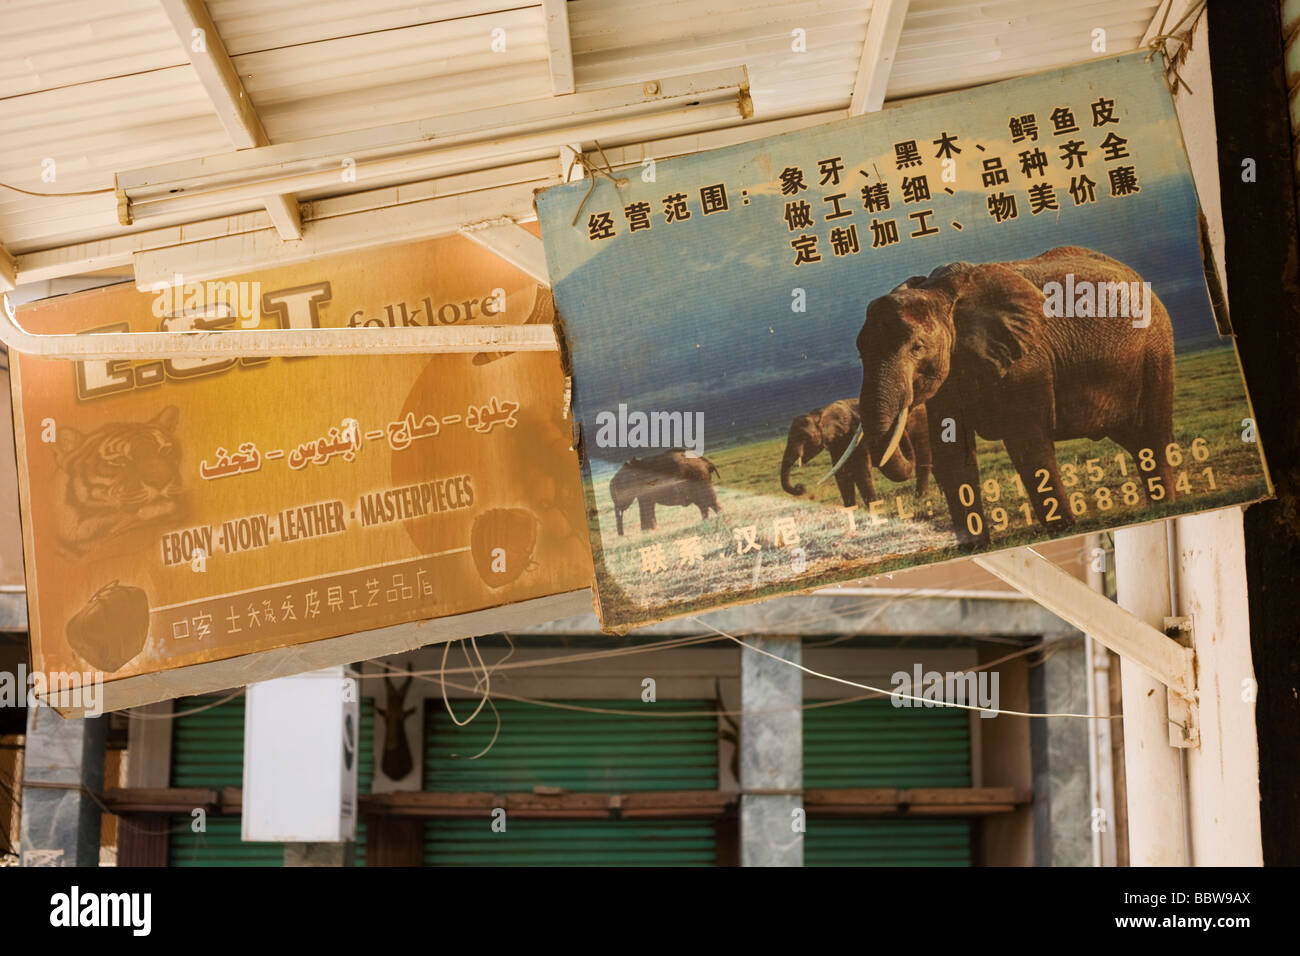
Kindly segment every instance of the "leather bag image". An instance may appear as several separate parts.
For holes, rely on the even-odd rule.
[[[113,581],[98,590],[85,605],[67,624],[66,633],[70,647],[94,667],[105,672],[115,672],[137,655],[143,648],[148,635],[150,607],[145,590]]]

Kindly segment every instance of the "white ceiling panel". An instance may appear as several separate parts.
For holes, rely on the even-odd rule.
[[[208,9],[271,142],[282,143],[551,97],[549,47],[541,0],[208,0]],[[0,180],[38,192],[111,188],[115,172],[231,152],[231,145],[158,0],[1,0],[4,20],[0,43]],[[747,69],[755,121],[839,116],[850,105],[873,9],[888,0],[595,0],[569,0],[568,11],[575,82],[580,92],[741,65]],[[1109,54],[1134,49],[1150,26],[1162,0],[911,0],[887,85],[887,97],[899,100],[1059,67],[1093,58],[1093,30],[1104,30]],[[167,225],[158,219],[126,229],[118,225],[113,195],[34,197],[0,189],[0,243],[17,255]],[[695,142],[685,130],[712,130],[742,122],[718,116],[668,132],[662,126],[626,143],[632,154],[644,140]],[[53,160],[58,174],[52,183],[41,180],[44,161]],[[232,215],[245,210],[233,206],[211,214]]]
[[[233,56],[385,31],[399,30],[426,24],[452,22],[459,19],[530,7],[538,8],[541,0],[427,0],[423,3],[404,0],[209,0],[207,6],[229,52]]]
[[[4,27],[0,32],[0,99],[187,63],[185,54],[158,0],[10,0],[0,7]]]
[[[639,81],[661,75],[741,65],[747,66],[756,119],[848,106],[866,34],[870,5],[859,0],[818,0],[814,2],[764,3],[753,0],[675,0],[666,3],[641,0],[570,0],[569,11],[576,76],[579,89]]]
[[[0,128],[5,146],[0,152],[0,181],[36,192],[68,192],[112,188],[114,172],[156,162],[207,155],[229,149],[229,141],[189,65],[119,77],[0,100]],[[13,253],[75,236],[84,237],[117,230],[115,202],[111,194],[85,197],[35,197],[0,188],[0,238]],[[52,160],[53,182],[42,178]]]
[[[1159,5],[1157,0],[915,0],[910,5],[888,85],[889,98],[902,98],[950,90],[1064,66],[1105,55],[1094,50],[1094,30],[1105,30],[1106,52],[1120,53],[1137,48]]]
[[[546,36],[539,6],[505,12],[345,37],[233,57],[235,66],[273,142],[383,125],[550,95]],[[494,31],[500,29],[505,50],[493,50]]]

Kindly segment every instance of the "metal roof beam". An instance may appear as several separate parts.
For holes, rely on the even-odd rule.
[[[553,95],[572,94],[575,90],[574,67],[567,7],[567,0],[542,0],[542,8],[547,32],[549,64]]]
[[[464,227],[486,222],[525,221],[536,216],[533,207],[534,190],[557,182],[556,177],[447,196],[439,196],[384,208],[365,210],[309,222],[299,243],[283,243],[269,229],[134,253],[137,287],[146,290],[158,283],[169,283],[176,273],[197,281],[222,277],[371,248],[426,239],[457,232]]]
[[[16,288],[18,269],[16,260],[3,245],[0,245],[0,293],[12,291]]]
[[[273,225],[264,211],[260,211],[219,217],[116,236],[100,240],[30,252],[16,256],[18,284],[24,286],[51,279],[120,268],[131,276],[133,257],[137,253],[268,230]],[[422,200],[478,191],[518,183],[531,183],[536,189],[559,180],[553,160],[540,160],[481,171],[368,190],[303,203],[302,218],[308,229],[316,221],[372,210],[396,207]]]
[[[264,202],[265,208],[281,240],[301,239],[303,230],[300,205],[292,193],[267,195]]]
[[[618,136],[629,138],[642,129],[647,136],[712,120],[719,123],[744,119],[752,115],[747,74],[742,66],[664,78],[652,84],[637,83],[435,117],[118,172],[118,183],[142,213],[147,205],[218,190],[240,188],[242,196],[260,183],[296,180],[305,188],[338,187],[341,158],[351,159],[358,179],[438,165],[437,157],[457,148],[480,167],[491,165],[494,157],[527,149],[533,144],[552,154],[563,145]]]
[[[881,110],[910,0],[876,0],[871,7],[867,33],[849,108],[850,117]]]
[[[237,72],[203,0],[161,0],[161,4],[189,57],[191,64],[231,141],[240,150],[269,145],[270,141],[253,104],[243,87]],[[290,194],[269,194],[263,202],[281,240],[301,239],[301,219],[296,199]]]
[[[841,109],[775,120],[757,121],[704,131],[665,136],[661,138],[636,140],[623,145],[603,145],[600,160],[607,159],[613,168],[641,164],[647,159],[661,160],[721,148],[841,120],[845,117]]]

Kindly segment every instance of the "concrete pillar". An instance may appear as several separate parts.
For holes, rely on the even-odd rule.
[[[1122,657],[1121,671],[1130,866],[1187,866],[1183,772],[1178,749],[1169,744],[1167,687]],[[1159,522],[1115,531],[1117,603],[1143,621],[1163,631],[1165,617],[1170,615],[1169,566],[1165,523]]]
[[[1249,602],[1245,573],[1245,541],[1241,508],[1234,508],[1176,519],[1176,543],[1181,613],[1193,619],[1193,645],[1197,656],[1200,746],[1187,752],[1189,821],[1192,847],[1191,864],[1197,866],[1263,866],[1260,811],[1259,754],[1256,727],[1256,684],[1251,653]]]
[[[749,637],[746,643],[782,658],[778,661],[746,648],[741,651],[741,697],[744,714],[741,726],[740,782],[742,793],[740,803],[741,866],[803,866],[802,759],[802,672],[784,661],[801,664],[802,650],[799,637]]]
[[[1047,719],[1030,721],[1033,772],[1035,865],[1044,866],[1087,866],[1091,864],[1092,821],[1089,791],[1088,727],[1084,721]],[[1082,633],[1070,631],[1044,636],[1044,657],[1029,669],[1031,711],[1038,712],[1086,712],[1087,706],[1085,653]]]
[[[22,793],[21,848],[23,866],[98,866],[102,815],[99,804],[85,790],[100,791],[103,785],[107,717],[66,719],[48,707],[29,708]]]

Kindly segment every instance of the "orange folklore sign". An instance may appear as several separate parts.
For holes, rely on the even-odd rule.
[[[446,616],[588,587],[592,576],[579,476],[558,353],[65,361],[15,355],[12,375],[33,664],[46,672],[101,672],[109,681],[422,619]],[[146,293],[125,285],[37,302],[18,313],[21,325],[38,333],[243,328],[279,328],[550,323],[550,291],[466,239],[455,237],[307,263],[217,282],[175,284]]]

